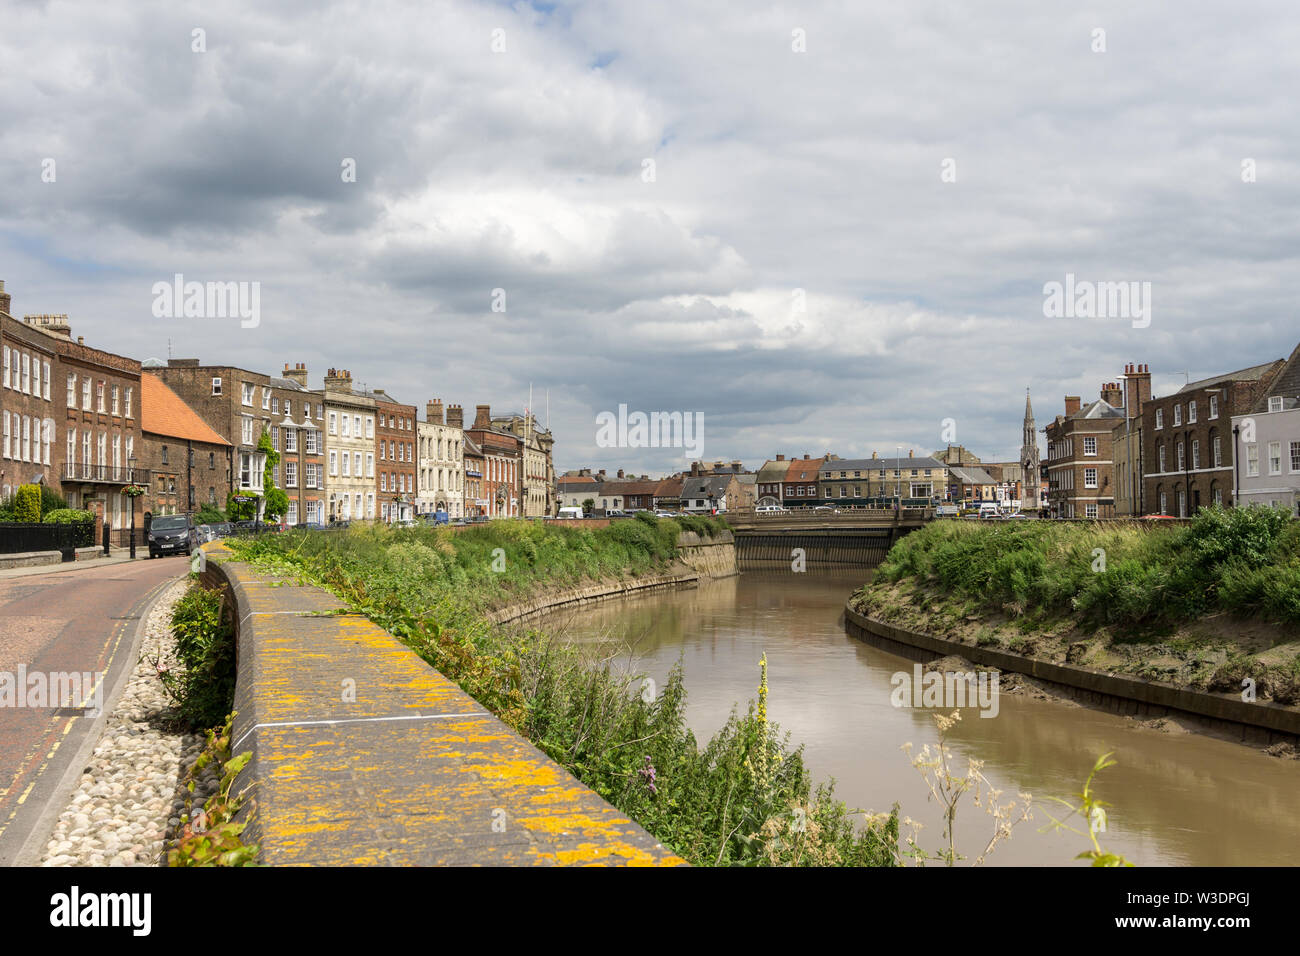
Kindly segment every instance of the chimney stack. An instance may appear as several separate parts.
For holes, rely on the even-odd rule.
[[[777,454],[776,456],[776,460],[779,461],[784,461],[786,457],[782,454]]]
[[[1131,363],[1126,368],[1124,384],[1126,414],[1130,419],[1139,417],[1142,412],[1143,406],[1151,400],[1151,377],[1148,365]]]
[[[804,453],[803,456],[803,460],[808,460],[810,459],[810,455],[808,453]]]
[[[487,429],[491,427],[490,405],[484,404],[476,405],[476,415],[473,426],[476,429]]]
[[[305,363],[295,363],[292,367],[287,363],[285,363],[283,377],[293,381],[301,387],[306,388],[308,375],[307,368]]]
[[[447,425],[459,429],[463,429],[463,411],[462,406],[455,404],[447,406],[446,421]]]
[[[1103,385],[1101,390],[1100,397],[1109,404],[1114,407],[1118,408],[1123,406],[1123,392],[1118,383],[1111,382]]]
[[[350,393],[352,392],[352,377],[349,370],[329,368],[323,381],[325,389]]]
[[[1080,411],[1081,405],[1081,396],[1071,396],[1067,395],[1065,398],[1065,412],[1066,418]]]
[[[431,424],[444,425],[444,406],[441,399],[436,399],[427,402],[426,409],[426,421]]]
[[[33,315],[24,315],[23,322],[28,325],[66,339],[71,339],[70,326],[67,314],[37,314]]]
[[[0,312],[6,313],[11,315],[11,295],[5,291],[4,280],[0,280]]]
[[[624,479],[624,470],[620,468],[617,472],[617,479]]]

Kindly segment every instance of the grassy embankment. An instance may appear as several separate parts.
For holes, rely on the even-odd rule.
[[[325,587],[395,635],[531,741],[691,863],[709,865],[889,865],[899,862],[897,815],[879,815],[862,827],[828,787],[814,786],[798,748],[792,749],[766,714],[766,689],[702,748],[684,723],[685,693],[679,668],[655,697],[643,699],[640,678],[532,629],[522,634],[490,626],[485,614],[549,590],[670,570],[680,530],[692,530],[708,538],[725,523],[706,518],[658,519],[647,515],[595,529],[550,526],[541,522],[501,521],[462,530],[357,527],[343,531],[292,533],[229,542],[237,555],[263,570],[296,576]]]
[[[1255,679],[1258,698],[1292,705],[1300,703],[1300,523],[1273,509],[1203,509],[1188,526],[1152,527],[1138,523],[936,522],[903,538],[852,602],[859,612],[898,625],[975,644],[995,646],[1045,659],[1083,664],[1208,690],[1240,692],[1245,676]]]

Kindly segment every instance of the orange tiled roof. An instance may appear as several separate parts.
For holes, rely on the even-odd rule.
[[[142,431],[150,433],[175,438],[222,445],[230,444],[203,421],[195,411],[187,404],[156,375],[146,373],[141,376],[141,403]]]
[[[796,459],[791,461],[784,480],[788,482],[797,481],[817,481],[819,470],[826,459],[822,456],[816,459]]]

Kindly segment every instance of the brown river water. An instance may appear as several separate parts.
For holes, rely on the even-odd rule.
[[[761,654],[768,655],[769,715],[799,744],[816,779],[835,778],[837,796],[850,807],[882,811],[898,801],[901,813],[925,824],[916,841],[931,853],[942,847],[942,820],[923,780],[900,747],[910,740],[916,749],[938,740],[930,710],[892,706],[893,674],[912,673],[912,663],[847,635],[842,621],[845,601],[870,575],[869,570],[793,573],[749,572],[688,589],[613,600],[545,615],[535,625],[579,643],[617,642],[633,672],[662,682],[677,659],[683,660],[689,724],[702,744],[723,724],[733,706],[756,698]],[[1087,865],[1073,858],[1090,846],[1085,834],[1043,832],[1048,808],[1059,818],[1065,811],[1047,798],[1077,794],[1098,755],[1112,750],[1119,764],[1102,772],[1093,787],[1111,805],[1101,845],[1139,865],[1294,865],[1300,863],[1300,761],[1273,758],[1251,747],[1198,734],[1157,732],[1110,713],[1003,692],[994,718],[968,708],[947,739],[961,770],[969,756],[984,761],[983,773],[1007,798],[1029,791],[1037,808],[988,858],[988,865]],[[992,835],[992,819],[965,798],[958,807],[957,850],[974,858]],[[1070,824],[1086,829],[1076,816]]]

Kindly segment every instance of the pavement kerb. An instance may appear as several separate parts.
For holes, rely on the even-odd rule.
[[[245,841],[262,843],[261,863],[276,865],[683,865],[684,861],[489,712],[393,636],[359,614],[331,614],[343,604],[322,589],[273,580],[229,559],[230,552],[218,542],[206,546],[205,584],[226,584],[238,629],[234,753],[251,752],[251,759],[235,785],[250,795],[240,817],[247,825]]]

